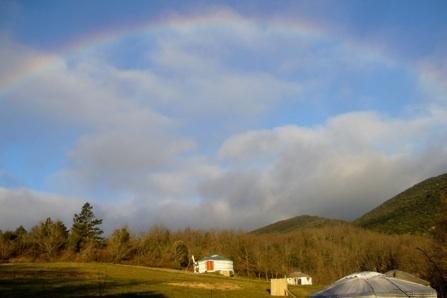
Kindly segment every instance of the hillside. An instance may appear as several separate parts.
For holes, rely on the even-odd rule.
[[[447,195],[447,173],[439,176],[430,178],[419,183],[388,200],[379,206],[354,221],[354,224],[361,227],[387,233],[401,233],[428,234],[434,225],[433,221],[438,215],[440,210],[441,196]]]
[[[391,234],[395,233],[400,234],[406,233],[417,234],[428,234],[434,225],[434,219],[439,215],[441,202],[441,196],[447,196],[447,173],[439,176],[430,178],[423,181],[400,193],[352,222],[356,226],[377,231]],[[316,228],[350,223],[340,220],[307,215],[302,215],[279,221],[269,225],[262,227],[251,232],[256,234],[269,233],[283,233],[306,228]]]
[[[279,221],[252,231],[251,233],[261,234],[264,233],[274,233],[278,232],[281,233],[288,232],[300,229],[309,228],[314,228],[344,224],[347,224],[347,222],[341,220],[325,218],[316,216],[302,215],[298,216],[284,220]]]

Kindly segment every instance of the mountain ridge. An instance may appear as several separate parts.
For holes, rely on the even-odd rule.
[[[338,225],[345,224],[349,224],[349,222],[341,220],[317,216],[307,215],[300,215],[287,219],[281,220],[265,226],[254,230],[250,232],[255,234],[268,233],[278,232],[285,233],[293,231],[298,229],[311,228],[316,228],[328,226]]]
[[[385,201],[379,205],[350,222],[338,219],[307,215],[300,215],[290,218],[278,221],[268,225],[261,227],[250,232],[255,234],[266,233],[285,233],[307,228],[316,228],[344,224],[351,225],[379,232],[391,234],[430,234],[434,227],[434,221],[439,215],[441,208],[441,198],[447,195],[447,172],[440,175],[428,178],[414,185]]]

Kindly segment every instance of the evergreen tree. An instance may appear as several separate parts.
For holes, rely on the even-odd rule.
[[[189,264],[189,257],[188,259],[189,252],[188,248],[184,242],[180,240],[179,240],[175,242],[173,246],[175,255],[174,256],[175,264],[180,268],[186,268]]]
[[[27,230],[21,225],[15,230],[15,234],[19,237],[22,237],[27,234]]]
[[[69,245],[74,251],[79,252],[84,245],[88,243],[100,244],[104,239],[100,236],[104,233],[99,226],[102,224],[102,219],[96,218],[93,212],[93,207],[87,201],[82,207],[81,213],[74,215],[72,228],[71,229]]]
[[[17,255],[22,255],[28,247],[29,245],[28,237],[28,233],[26,229],[21,225],[15,230],[14,234],[17,236],[16,243],[16,247]]]

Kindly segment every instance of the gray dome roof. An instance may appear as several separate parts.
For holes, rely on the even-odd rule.
[[[392,277],[420,284],[427,286],[431,285],[430,284],[429,282],[411,274],[410,273],[398,270],[392,270],[385,273],[384,274],[389,277]]]
[[[437,297],[436,291],[430,287],[425,286],[415,283],[399,279],[386,276],[376,272],[362,272],[349,275],[340,279],[330,286],[310,296],[316,298],[328,297],[335,298],[362,297],[385,297],[389,298],[396,297]]]
[[[223,256],[215,254],[216,255],[206,256],[205,256],[198,260],[201,261],[213,260],[216,261],[220,260],[223,261],[231,261],[231,260]]]

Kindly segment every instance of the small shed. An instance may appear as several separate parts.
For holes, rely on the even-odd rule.
[[[289,285],[312,285],[312,277],[304,273],[300,272],[293,272],[289,274],[288,274],[286,278]]]
[[[219,273],[226,276],[234,276],[233,261],[223,256],[215,254],[216,255],[207,256],[203,257],[196,262],[193,255],[192,257],[194,266],[194,273],[207,273],[212,272]]]
[[[283,278],[284,279],[271,279],[271,285],[270,292],[271,296],[288,296],[289,291],[288,290],[288,285],[287,280]]]

